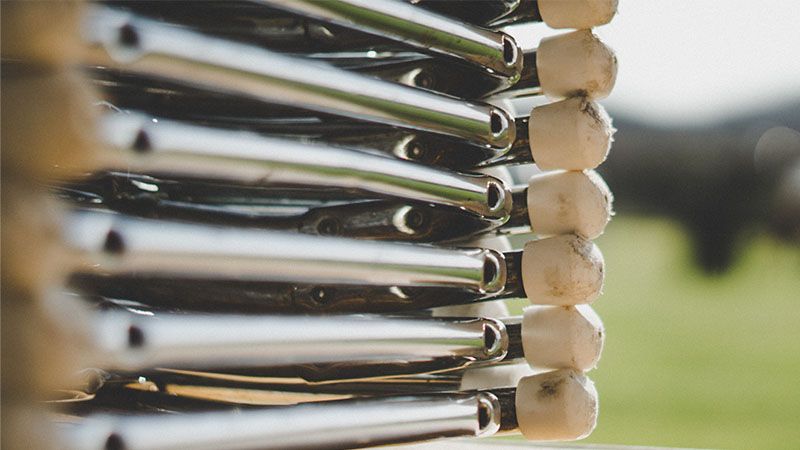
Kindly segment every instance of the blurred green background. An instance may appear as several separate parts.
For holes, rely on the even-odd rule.
[[[763,235],[749,241],[730,271],[717,275],[705,275],[692,260],[690,241],[682,228],[666,219],[617,217],[597,243],[606,258],[607,275],[605,293],[594,305],[607,327],[607,340],[599,368],[589,374],[596,383],[601,398],[598,428],[585,443],[745,449],[766,448],[798,448],[800,444],[800,251]]]

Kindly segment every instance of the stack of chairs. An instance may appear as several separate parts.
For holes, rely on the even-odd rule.
[[[585,373],[596,366],[603,346],[604,325],[589,305],[602,293],[604,258],[591,240],[602,233],[612,214],[610,191],[593,169],[606,160],[614,130],[598,100],[608,95],[616,80],[616,56],[590,31],[615,16],[617,0],[254,0],[250,1],[134,1],[57,4],[14,2],[3,5],[3,300],[4,418],[15,430],[2,436],[8,447],[27,447],[35,435],[39,448],[136,449],[349,448],[517,433],[532,441],[573,440],[587,436],[597,423],[597,391]],[[513,35],[542,35],[536,48],[522,48]],[[510,316],[507,299],[527,298],[522,315]],[[527,181],[518,178],[526,164],[537,172]],[[511,243],[532,235],[519,249]]]

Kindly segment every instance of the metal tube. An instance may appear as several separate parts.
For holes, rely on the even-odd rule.
[[[152,77],[143,77],[101,68],[88,71],[95,84],[114,105],[122,109],[131,109],[198,124],[253,131],[263,135],[297,138],[329,144],[376,150],[399,158],[454,170],[470,171],[488,160],[499,161],[507,153],[527,144],[527,128],[521,131],[519,117],[515,117],[516,138],[510,149],[494,149],[448,136],[422,131],[405,129],[347,118],[330,116],[277,105],[264,109],[261,102],[242,97],[202,91]],[[474,85],[474,79],[470,78],[466,85]]]
[[[239,94],[262,101],[289,105],[407,128],[419,129],[457,137],[496,148],[507,148],[515,138],[514,122],[506,112],[493,106],[466,102],[450,97],[354,74],[328,65],[286,56],[254,46],[211,37],[106,8],[95,7],[89,10],[86,32],[88,41],[105,46],[107,52],[87,52],[88,63],[123,67],[140,73],[159,76],[230,93]]]
[[[170,415],[158,414],[134,416],[105,414],[92,416],[77,423],[65,425],[59,430],[66,448],[73,449],[99,449],[122,448],[130,450],[150,450],[184,448],[221,450],[234,449],[255,449],[347,448],[419,441],[443,437],[490,435],[500,428],[500,402],[492,393],[480,393],[354,400],[237,411],[204,412]]]
[[[362,31],[410,45],[422,50],[451,56],[505,76],[516,81],[522,69],[522,60],[519,48],[513,38],[501,32],[493,31],[471,25],[428,11],[407,3],[388,0],[328,0],[324,1],[298,0],[255,0],[262,3],[300,14]]]
[[[503,27],[509,25],[536,22],[541,22],[542,20],[541,14],[539,10],[537,0],[520,0],[514,9],[508,13],[502,16],[492,20],[486,25],[494,28]]]
[[[420,7],[434,11],[441,14],[480,26],[494,26],[494,22],[498,22],[522,9],[530,6],[525,4],[531,0],[500,0],[490,1],[456,0],[443,1],[437,0],[412,0],[410,1]]]
[[[172,174],[229,181],[241,184],[266,186],[279,184],[310,185],[323,187],[366,190],[377,194],[451,206],[502,221],[507,218],[511,208],[511,196],[501,180],[485,175],[466,175],[360,151],[265,137],[249,132],[218,129],[159,119],[149,120],[142,115],[114,114],[105,116],[101,129],[108,143],[119,148],[131,149],[139,153],[119,162],[124,166],[115,168],[151,173]]]
[[[499,221],[477,216],[459,209],[404,199],[354,199],[351,192],[332,192],[319,188],[312,190],[285,187],[269,188],[211,183],[204,181],[170,178],[156,178],[127,171],[102,173],[101,175],[52,187],[52,191],[61,198],[84,208],[106,208],[114,211],[135,216],[187,221],[229,226],[292,231],[302,233],[365,239],[429,243],[449,241],[466,238],[498,226]]]
[[[178,277],[194,279],[217,279],[395,286],[444,286],[465,288],[481,293],[496,293],[502,289],[506,280],[505,263],[502,253],[486,249],[444,249],[418,245],[345,239],[256,230],[132,218],[109,213],[93,212],[77,212],[69,215],[65,222],[64,237],[66,244],[79,252],[86,263],[86,270],[108,274],[151,274],[157,277]]]
[[[503,322],[493,319],[435,320],[391,318],[371,316],[261,316],[160,314],[149,316],[117,311],[97,313],[91,321],[89,341],[95,364],[103,369],[131,371],[161,367],[190,368],[262,367],[347,362],[358,364],[403,360],[409,362],[442,358],[470,359],[484,363],[502,360],[509,345]]]
[[[140,110],[166,117],[205,125],[254,131],[260,134],[281,137],[289,137],[351,147],[367,148],[390,154],[400,158],[455,170],[469,171],[490,159],[499,158],[520,146],[521,141],[527,142],[527,128],[520,130],[520,116],[515,118],[516,138],[509,149],[495,149],[448,136],[417,130],[404,129],[342,117],[335,117],[272,104],[265,110],[262,103],[248,98],[198,90],[153,77],[144,77],[95,66],[89,73],[94,83],[114,105],[122,109]],[[471,77],[462,85],[473,86],[476,81]],[[437,72],[436,79],[446,79],[452,82],[449,77]]]
[[[513,84],[504,79],[500,79],[478,72],[472,68],[455,65],[447,61],[411,52],[373,51],[325,52],[303,54],[303,56],[316,60],[325,62],[344,69],[376,76],[383,79],[465,98],[495,99],[500,98],[514,98],[543,95],[538,74],[536,54],[536,48],[524,50],[522,57],[525,63],[519,78]]]

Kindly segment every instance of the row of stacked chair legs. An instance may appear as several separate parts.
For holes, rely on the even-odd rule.
[[[597,366],[604,340],[603,324],[589,305],[602,293],[604,257],[591,241],[602,233],[611,216],[612,193],[593,169],[606,160],[613,134],[610,118],[595,100],[608,96],[616,77],[616,56],[590,30],[614,17],[616,0],[495,0],[251,1],[43,3],[9,2],[3,10],[3,273],[4,421],[15,426],[3,443],[20,449],[36,435],[42,448],[135,449],[349,448],[514,433],[535,441],[583,439],[596,424],[597,391],[584,372]],[[516,33],[543,35],[536,48],[521,48]],[[509,315],[506,300],[528,299],[521,316]],[[575,30],[554,35],[546,27]]]

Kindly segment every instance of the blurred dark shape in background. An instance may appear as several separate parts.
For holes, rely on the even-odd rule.
[[[736,260],[737,252],[749,237],[761,232],[767,232],[793,245],[800,245],[800,99],[767,110],[728,112],[729,119],[715,123],[692,126],[662,126],[656,123],[639,121],[622,111],[609,109],[618,130],[610,157],[599,169],[615,194],[615,209],[619,212],[666,216],[677,220],[685,226],[693,240],[695,260],[709,274],[723,273]]]

